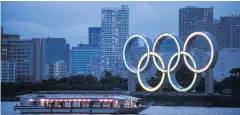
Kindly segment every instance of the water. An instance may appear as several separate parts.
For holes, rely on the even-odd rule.
[[[240,108],[229,108],[211,107],[196,107],[172,106],[153,106],[140,113],[141,114],[159,115],[240,115]],[[1,115],[19,115],[19,113],[17,113],[13,110],[13,106],[17,104],[19,104],[19,102],[2,102],[1,105]],[[45,113],[44,115],[46,115]]]

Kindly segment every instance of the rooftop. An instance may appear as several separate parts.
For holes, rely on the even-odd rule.
[[[28,94],[24,95],[21,95],[17,97],[25,98],[29,98],[27,99],[33,98],[37,98],[52,99],[110,99],[125,100],[132,99],[130,100],[134,99],[137,100],[135,99],[140,99],[138,98],[126,95],[110,95],[106,94],[106,95],[101,94],[103,95],[99,94],[94,95],[92,94],[47,94],[43,95],[35,94]]]

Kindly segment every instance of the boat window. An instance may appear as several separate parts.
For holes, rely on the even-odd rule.
[[[127,108],[131,108],[131,101],[130,100],[126,100],[124,103],[124,107]]]
[[[44,106],[45,104],[45,107],[51,107],[49,108],[54,107],[54,103],[52,102],[45,102]]]
[[[64,107],[71,107],[71,102],[65,102]]]
[[[82,103],[78,102],[73,102],[73,107],[80,107],[81,105],[80,104]]]
[[[57,108],[64,107],[60,104],[63,104],[60,102],[54,102],[54,107]]]
[[[81,102],[81,107],[84,108],[89,108],[89,102]]]
[[[33,101],[29,103],[31,104],[29,105],[40,105],[40,101]]]
[[[100,108],[101,106],[101,102],[93,102],[93,107],[96,108]]]
[[[103,102],[103,108],[112,108],[112,103],[110,102]]]

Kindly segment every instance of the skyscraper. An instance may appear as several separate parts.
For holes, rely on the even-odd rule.
[[[127,5],[122,5],[121,8],[103,8],[101,12],[102,14],[102,18],[101,23],[102,27],[101,34],[102,43],[101,47],[103,52],[103,57],[102,61],[103,65],[102,64],[102,69],[110,71],[114,74],[117,74],[123,77],[127,77],[127,72],[123,62],[123,58],[122,55],[123,51],[123,47],[129,35],[129,9]]]
[[[217,62],[214,68],[213,69],[214,71],[213,72],[214,78],[218,81],[223,80],[225,78],[230,76],[230,73],[228,73],[232,70],[231,69],[235,68],[239,68],[240,62],[239,60],[240,50],[239,48],[222,48],[219,52],[219,57]]]
[[[99,79],[99,77],[100,77],[102,72],[101,69],[101,56],[99,55],[90,55],[89,58],[88,68],[88,72],[86,73],[91,74]]]
[[[63,38],[44,38],[46,39],[42,39],[43,45],[45,52],[46,63],[49,64],[54,63],[60,60],[66,60],[67,56],[66,58],[66,40]]]
[[[101,35],[100,37],[101,31],[101,27],[89,27],[88,30],[88,38],[89,36],[88,40],[90,45],[100,45],[101,39]]]
[[[49,64],[49,75],[51,78],[60,79],[64,77],[68,77],[69,76],[68,67],[67,63],[63,60],[60,60],[56,62],[53,64]]]
[[[72,67],[71,71],[72,69],[72,74],[88,74],[89,72],[89,67],[91,67],[90,63],[88,62],[94,62],[91,57],[96,57],[101,58],[101,50],[99,46],[100,45],[92,45],[84,44],[80,44],[76,47],[72,47],[72,58],[71,60],[72,64],[71,65]],[[102,71],[100,69],[100,67],[98,71]],[[90,72],[95,72],[93,71],[92,71]],[[95,71],[97,71],[96,69]]]
[[[2,60],[1,58],[2,63],[1,68],[2,66],[2,70],[3,76],[2,74],[3,82],[5,80],[9,82],[9,80],[13,80],[11,82],[19,81],[23,81],[36,82],[40,81],[42,77],[41,70],[42,69],[40,63],[42,60],[41,53],[41,48],[40,39],[34,39],[28,40],[20,39],[20,35],[8,34],[2,34],[1,37],[2,37],[1,42]],[[15,79],[11,79],[14,78],[15,76]]]
[[[230,48],[240,48],[240,14],[233,14],[229,16],[226,16],[220,17],[220,22],[224,28],[224,30],[222,30],[223,35],[224,33],[228,35],[227,36],[226,38],[219,39],[219,42],[221,46],[227,46],[229,45]],[[225,44],[226,41],[230,41],[228,42],[229,44]],[[220,26],[219,29],[221,29]]]
[[[43,58],[45,58],[45,62],[42,64],[45,64],[46,69],[45,72],[47,78],[49,75],[48,71],[47,71],[51,63],[52,64],[53,64],[61,60],[64,60],[65,64],[66,62],[68,67],[69,65],[69,46],[66,42],[65,38],[44,38],[46,39],[42,39],[42,48]]]
[[[16,81],[16,65],[15,60],[1,60],[1,82],[10,82],[15,83]]]
[[[197,30],[202,31],[206,31],[211,33],[216,39],[218,43],[219,48],[240,48],[240,15],[238,14],[234,14],[229,16],[224,16],[220,17],[220,20],[213,20],[215,21],[211,24],[205,25],[199,25],[197,29]],[[206,41],[207,40],[203,40],[197,44],[202,48],[209,48],[208,44]],[[199,44],[202,42],[206,42],[206,43]]]
[[[67,70],[70,74],[70,66],[71,68],[70,63],[70,44],[66,44],[66,50],[65,48],[66,52],[65,50],[66,54],[66,60],[65,61],[67,62],[65,62],[67,65]]]
[[[181,39],[185,40],[189,34],[190,35],[193,32],[197,31],[198,24],[199,25],[208,25],[213,23],[213,7],[205,8],[200,8],[193,6],[187,6],[187,7],[179,9],[179,34],[181,38]]]

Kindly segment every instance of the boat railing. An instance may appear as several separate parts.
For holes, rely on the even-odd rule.
[[[106,94],[115,95],[113,94],[118,95],[126,95],[129,93],[126,91],[35,91],[31,93],[34,94]]]

